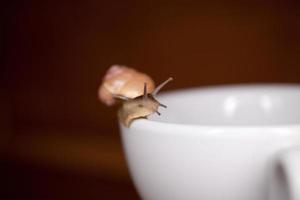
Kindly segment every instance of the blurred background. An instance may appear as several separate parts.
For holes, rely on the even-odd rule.
[[[0,199],[121,199],[140,199],[131,182],[126,166],[119,135],[116,116],[116,108],[108,108],[97,101],[97,89],[106,70],[111,64],[123,64],[134,67],[149,74],[159,83],[171,75],[176,79],[164,90],[180,89],[190,87],[238,83],[265,83],[269,82],[292,83],[300,83],[300,23],[299,6],[296,1],[178,1],[174,0],[150,1],[95,1],[91,0],[79,1],[33,1],[26,1],[8,1],[1,6],[1,45],[0,76],[1,80],[0,109],[0,164],[1,186]]]

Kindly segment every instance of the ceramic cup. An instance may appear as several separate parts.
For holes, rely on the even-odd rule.
[[[166,93],[158,97],[161,103],[168,105],[168,109],[160,108],[161,116],[154,115],[148,119],[140,119],[133,122],[130,129],[120,125],[122,140],[130,172],[135,185],[142,199],[149,200],[262,200],[270,199],[277,200],[300,200],[300,85],[233,85],[231,86],[213,87],[184,90]]]

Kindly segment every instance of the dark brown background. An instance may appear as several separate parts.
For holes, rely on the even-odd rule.
[[[1,7],[2,22],[1,39],[1,88],[0,104],[1,130],[0,139],[1,167],[2,199],[139,199],[129,178],[122,152],[115,115],[116,108],[107,108],[97,100],[97,89],[106,70],[111,64],[126,64],[148,73],[158,82],[172,76],[176,79],[165,90],[220,84],[257,82],[300,82],[300,39],[300,23],[299,6],[292,1],[246,1],[242,2],[230,1],[219,2],[205,1],[103,1],[63,1],[9,1]]]

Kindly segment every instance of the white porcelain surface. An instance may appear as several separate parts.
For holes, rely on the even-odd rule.
[[[131,175],[141,197],[147,200],[245,200],[288,199],[299,200],[300,182],[300,151],[292,149],[300,145],[300,85],[237,85],[236,86],[214,87],[184,90],[167,93],[158,97],[161,102],[168,105],[167,109],[160,109],[161,116],[153,116],[148,120],[143,119],[134,121],[129,129],[120,125],[125,153]]]

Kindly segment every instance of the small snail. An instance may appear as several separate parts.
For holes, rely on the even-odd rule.
[[[115,104],[117,99],[122,100],[122,105],[118,112],[118,116],[121,123],[127,127],[129,127],[132,121],[139,118],[146,118],[153,113],[161,114],[158,111],[159,106],[166,108],[166,106],[157,101],[155,98],[158,93],[169,81],[173,80],[173,78],[168,79],[155,88],[154,81],[147,75],[125,66],[113,65],[109,69],[104,77],[103,82],[99,89],[98,95],[100,100],[104,103],[109,106]]]

